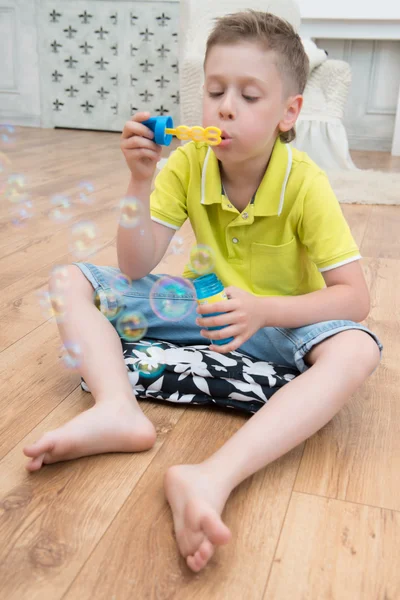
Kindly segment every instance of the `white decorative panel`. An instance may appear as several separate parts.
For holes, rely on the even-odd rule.
[[[0,56],[3,64],[1,70],[0,89],[9,91],[16,90],[17,85],[16,76],[17,67],[15,63],[16,59],[15,52],[16,47],[15,40],[16,36],[15,29],[15,9],[12,7],[4,7],[0,6]]]
[[[152,115],[169,114],[177,121],[179,116],[178,35],[179,4],[175,2],[161,2],[141,1],[135,2],[80,0],[65,2],[58,0],[43,0],[40,7],[41,33],[40,37],[41,83],[43,102],[43,125],[108,130],[121,130],[126,120],[137,110],[148,110]]]

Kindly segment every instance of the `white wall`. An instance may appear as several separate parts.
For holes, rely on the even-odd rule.
[[[336,0],[333,2],[324,2],[320,0],[297,0],[300,8],[302,18],[351,19],[358,19],[367,20],[371,19],[384,20],[400,19],[400,4],[399,0],[381,0],[377,1],[355,0]]]
[[[0,0],[0,121],[14,124],[38,126],[40,122],[40,103],[39,80],[38,57],[36,45],[35,0]]]

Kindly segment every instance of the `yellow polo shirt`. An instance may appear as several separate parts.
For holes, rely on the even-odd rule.
[[[231,204],[223,192],[218,161],[212,149],[205,143],[191,142],[175,150],[155,180],[155,188],[151,196],[151,218],[177,231],[189,217],[198,243],[212,248],[215,256],[215,272],[225,286],[233,285],[257,295],[298,295],[307,293],[326,287],[321,273],[361,258],[360,254],[338,202],[325,174],[307,155],[284,143],[278,137],[262,181],[253,199],[241,213]],[[197,276],[187,264],[183,276],[193,278]]]

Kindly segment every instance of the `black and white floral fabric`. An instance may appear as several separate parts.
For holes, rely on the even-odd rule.
[[[211,351],[207,345],[185,346],[178,346],[167,342],[147,339],[136,342],[129,342],[122,340],[124,358],[129,374],[129,378],[135,393],[139,399],[166,401],[179,404],[205,405],[254,413],[261,408],[276,391],[299,374],[297,370],[257,360],[237,351],[221,354]],[[86,384],[82,379],[82,389],[90,391]]]

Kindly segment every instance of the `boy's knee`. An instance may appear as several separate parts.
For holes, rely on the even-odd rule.
[[[76,295],[91,297],[93,296],[93,288],[91,284],[87,279],[77,265],[65,265],[60,270],[56,269],[52,272],[49,281],[49,290],[51,294],[57,294],[70,293],[72,290]]]
[[[380,360],[380,351],[376,342],[372,336],[366,332],[358,329],[352,329],[338,333],[317,345],[309,354],[309,360],[310,364],[315,363],[318,359],[325,358],[334,362],[341,361],[342,363],[358,370],[362,370],[367,376],[373,372],[379,364]]]
[[[376,342],[372,336],[364,331],[355,329],[343,332],[339,335],[347,334],[345,342],[348,351],[346,353],[351,364],[366,370],[367,374],[372,373],[378,365],[380,361],[380,351]]]

